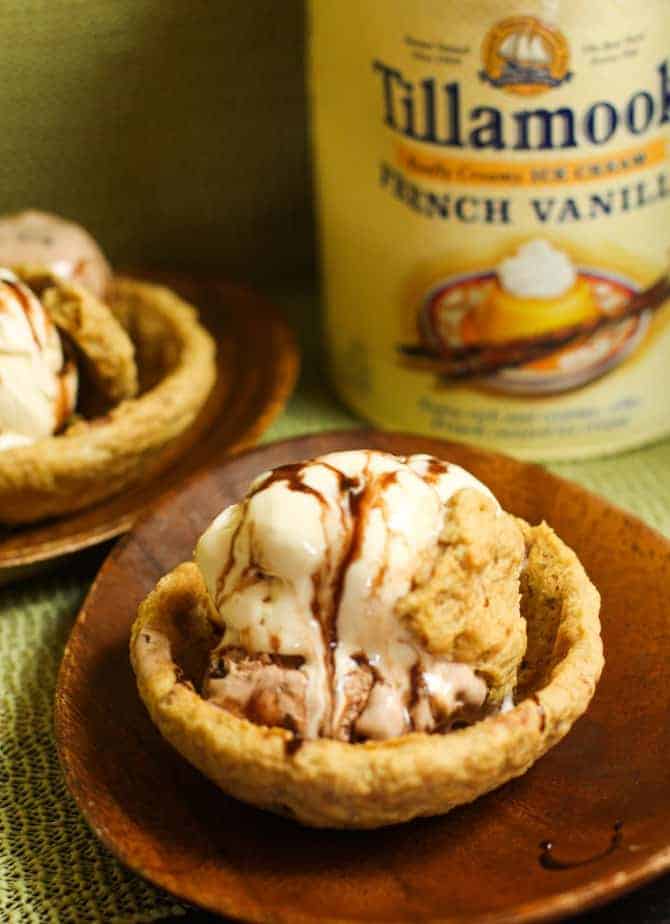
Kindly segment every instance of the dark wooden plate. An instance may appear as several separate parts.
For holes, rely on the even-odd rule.
[[[215,456],[253,444],[282,408],[294,385],[298,366],[298,353],[292,333],[279,312],[269,303],[251,290],[219,281],[165,273],[143,273],[144,277],[169,285],[198,307],[204,324],[216,338],[218,347],[218,377],[215,387],[196,427],[206,426],[205,435],[159,478],[81,512],[43,523],[12,530],[0,530],[0,583],[18,576],[41,563],[105,541],[127,531],[135,521],[166,489],[182,483],[187,476]]]
[[[670,868],[670,625],[666,592],[670,582],[670,544],[644,524],[592,494],[533,465],[459,445],[408,436],[359,431],[302,438],[255,449],[202,473],[164,499],[109,556],[77,620],[63,660],[56,702],[56,733],[67,784],[96,834],[129,867],[183,899],[235,918],[270,924],[334,924],[338,922],[522,922],[555,919],[604,902]],[[429,452],[466,466],[492,487],[505,507],[535,523],[545,518],[578,553],[603,596],[602,616],[607,664],[592,706],[563,742],[520,779],[447,816],[374,832],[350,833],[307,830],[228,799],[163,742],[138,698],[127,654],[129,630],[139,602],[162,574],[190,555],[197,536],[221,508],[239,499],[253,475],[276,465],[325,452],[358,447],[371,447],[398,452]]]

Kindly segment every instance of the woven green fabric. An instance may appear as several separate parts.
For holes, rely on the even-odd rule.
[[[52,707],[57,670],[66,639],[88,583],[86,579],[53,578],[0,592],[0,919],[4,922],[48,922],[52,924],[80,924],[85,921],[150,921],[178,910],[173,900],[161,894],[124,870],[92,835],[66,792],[53,742]]]
[[[65,790],[54,748],[52,730],[52,703],[58,665],[71,624],[92,576],[85,568],[80,577],[56,575],[0,592],[0,920],[14,922],[135,922],[155,920],[180,911],[169,897],[123,870],[90,833]],[[551,465],[552,469],[604,494],[670,535],[670,441],[613,459]],[[331,398],[325,388],[313,324],[307,324],[303,346],[312,360],[306,364],[299,387],[284,414],[274,425],[264,439],[279,439],[299,433],[356,425],[355,419]],[[314,299],[306,295],[280,299],[298,317],[313,317]]]

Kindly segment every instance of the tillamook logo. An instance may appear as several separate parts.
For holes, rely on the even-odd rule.
[[[585,144],[604,145],[623,134],[641,136],[653,128],[670,123],[670,58],[658,65],[656,91],[639,90],[626,99],[613,101],[605,99],[597,100],[579,112],[568,106],[527,108],[507,113],[495,106],[484,105],[468,106],[459,82],[442,83],[434,76],[417,81],[407,80],[401,70],[379,61],[373,61],[373,69],[381,77],[384,123],[396,132],[414,141],[449,148],[527,151],[547,151],[578,148]]]
[[[482,48],[483,70],[479,73],[482,80],[509,93],[524,96],[534,96],[559,86],[571,78],[569,67],[569,49],[567,41],[561,33],[532,17],[519,16],[506,19],[499,23],[488,33]]]

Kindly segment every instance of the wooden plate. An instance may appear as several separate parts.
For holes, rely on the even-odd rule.
[[[151,273],[148,278],[170,286],[198,307],[204,324],[216,338],[218,346],[218,380],[196,426],[205,425],[207,434],[159,479],[114,497],[82,512],[36,525],[10,530],[0,528],[0,583],[26,572],[40,563],[97,544],[127,531],[143,511],[171,486],[183,483],[184,478],[208,461],[224,452],[252,445],[282,408],[294,386],[298,365],[297,347],[289,327],[275,308],[251,290],[217,281],[167,274]]]
[[[670,868],[670,622],[666,595],[670,580],[670,543],[639,521],[584,490],[533,465],[459,445],[408,436],[359,431],[307,437],[263,447],[204,472],[164,499],[109,556],[77,620],[63,660],[56,702],[56,733],[67,784],[96,834],[123,863],[179,897],[234,918],[270,924],[334,924],[338,922],[523,922],[554,919],[604,902]],[[128,634],[138,604],[162,574],[190,555],[197,536],[221,508],[239,499],[251,478],[267,468],[331,450],[371,447],[402,453],[428,452],[464,465],[491,486],[505,507],[535,523],[545,518],[578,553],[603,596],[602,616],[607,664],[591,708],[566,738],[523,777],[450,815],[373,832],[322,832],[305,829],[227,798],[162,741],[138,697],[128,659]]]

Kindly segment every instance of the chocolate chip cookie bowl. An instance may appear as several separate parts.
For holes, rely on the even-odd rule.
[[[372,828],[451,811],[521,774],[563,737],[589,705],[603,666],[598,594],[575,555],[546,524],[531,526],[503,511],[490,490],[461,468],[428,456],[397,457],[371,450],[333,454],[259,475],[242,501],[220,513],[199,540],[193,561],[185,562],[163,578],[140,607],[129,649],[141,697],[160,732],[183,756],[228,794],[313,827]]]
[[[25,245],[37,222],[42,249],[43,227],[61,232],[62,220],[39,213],[25,213],[0,221],[0,263],[4,237],[20,228],[18,256],[29,258],[0,270],[0,523],[7,525],[25,524],[81,510],[156,476],[198,439],[200,413],[216,380],[215,344],[198,320],[197,310],[166,288],[108,274],[80,261],[75,265],[82,272],[63,273],[63,261],[52,260],[49,265],[30,262],[34,255]],[[97,292],[88,285],[95,280]]]

